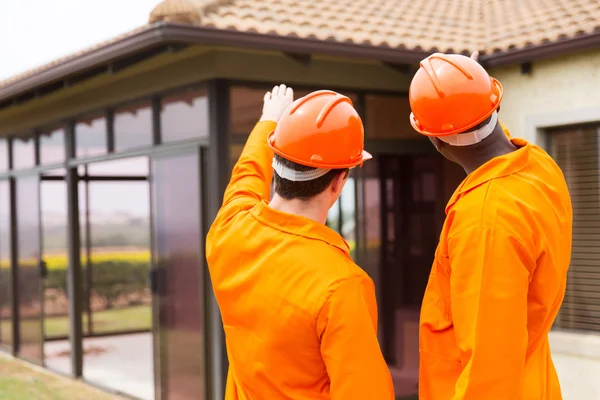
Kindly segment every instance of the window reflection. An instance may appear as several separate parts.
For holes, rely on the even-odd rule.
[[[134,158],[128,158],[111,161],[100,162],[87,165],[87,173],[91,176],[147,176],[149,169],[149,160],[145,157],[136,157]],[[84,170],[82,167],[79,172],[81,176],[84,172]]]
[[[153,141],[152,126],[152,116],[151,107],[147,104],[137,104],[117,109],[114,115],[114,124],[115,150],[119,151],[148,146],[152,145]]]
[[[140,170],[148,170],[148,158],[135,158],[87,165],[89,170],[99,172],[109,179],[81,181],[79,186],[81,221],[83,278],[85,282],[84,319],[84,330],[86,334],[83,345],[86,350],[84,357],[84,378],[88,380],[143,399],[154,399],[152,360],[151,311],[151,295],[148,285],[148,277],[151,262],[150,247],[149,185],[147,180],[111,181],[109,175],[131,176],[139,174]],[[129,382],[136,382],[136,387],[132,386]]]
[[[162,158],[153,162],[153,175],[155,187],[153,189],[153,209],[157,264],[161,279],[157,282],[161,305],[159,320],[161,332],[161,349],[164,362],[163,368],[168,398],[179,399],[204,399],[204,373],[205,357],[200,349],[204,349],[203,290],[202,270],[204,255],[199,244],[202,240],[200,211],[201,207],[199,159],[198,153]]]
[[[51,164],[64,162],[65,158],[64,128],[58,128],[40,132],[40,164]]]
[[[41,363],[42,359],[43,344],[42,329],[42,300],[41,296],[42,286],[38,265],[40,254],[39,198],[39,182],[37,176],[32,176],[17,179],[17,200],[18,266],[19,316],[19,326],[20,336],[19,355],[35,362]]]
[[[35,152],[34,150],[35,146],[33,137],[29,137],[25,138],[13,138],[13,165],[14,169],[19,169],[30,168],[35,166]]]
[[[425,140],[410,126],[409,117],[411,111],[409,101],[407,96],[389,96],[369,94],[365,96],[366,115],[365,122],[365,134],[368,139],[420,139]]]
[[[5,345],[10,345],[13,343],[12,336],[12,315],[10,295],[11,291],[10,254],[10,203],[9,184],[7,180],[0,180],[0,344]]]
[[[266,92],[271,90],[273,86],[265,86],[265,88],[232,87],[230,90],[230,127],[232,135],[237,136],[247,136],[258,121],[261,115],[264,96]],[[294,98],[297,99],[317,90],[329,89],[325,87],[324,88],[306,89],[302,88],[298,89],[294,88]],[[356,106],[358,96],[353,93],[342,91],[341,93],[349,97]]]
[[[40,201],[42,230],[42,254],[48,270],[46,279],[44,281],[44,329],[45,341],[44,345],[45,363],[51,368],[67,374],[71,373],[71,366],[69,354],[70,344],[68,340],[69,332],[69,320],[68,316],[69,306],[67,283],[68,256],[67,251],[67,194],[66,181],[42,181],[40,189],[41,203]]]
[[[8,170],[8,141],[5,139],[0,139],[0,172],[3,172]]]
[[[104,114],[83,118],[78,121],[75,126],[75,133],[76,157],[79,158],[89,157],[102,155],[107,153],[107,124]]]
[[[351,256],[356,260],[356,211],[355,180],[353,176],[349,177],[340,197],[341,209],[340,232],[349,245],[350,247]]]
[[[161,103],[161,136],[164,143],[181,140],[205,137],[208,136],[209,129],[208,100],[205,89],[200,91],[186,92],[163,99]]]

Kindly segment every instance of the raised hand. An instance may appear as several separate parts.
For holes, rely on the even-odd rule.
[[[272,121],[277,123],[283,114],[287,107],[293,103],[294,97],[292,88],[282,84],[273,88],[271,92],[267,92],[264,97],[264,104],[260,121]]]

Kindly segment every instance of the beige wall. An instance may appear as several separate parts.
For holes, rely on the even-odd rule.
[[[489,72],[504,85],[505,95],[501,108],[500,118],[508,127],[513,135],[543,144],[543,128],[553,126],[596,121],[600,120],[600,50],[595,50],[534,62],[531,75],[521,74],[519,65],[506,68],[493,69]]]

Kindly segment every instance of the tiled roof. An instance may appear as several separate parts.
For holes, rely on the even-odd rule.
[[[323,0],[317,1],[295,0],[165,0],[152,13],[151,22],[162,20],[175,21],[184,15],[180,22],[194,21],[198,25],[223,29],[316,39],[415,50],[465,53],[476,50],[487,53],[517,49],[587,34],[600,30],[600,0]]]
[[[148,26],[142,26],[125,33],[119,35],[111,39],[99,42],[91,46],[81,50],[56,59],[50,62],[35,68],[31,69],[2,81],[0,81],[0,88],[4,87],[27,78],[41,72],[46,71],[81,56],[110,45],[124,39],[129,38],[135,35],[150,29]]]
[[[165,0],[152,11],[149,22],[176,22],[229,31],[248,32],[278,36],[315,39],[332,43],[338,42],[411,51],[468,53],[477,50],[487,55],[532,47],[600,32],[600,0],[314,0]],[[61,66],[76,59],[147,31],[152,26],[145,26],[0,82],[0,90]]]

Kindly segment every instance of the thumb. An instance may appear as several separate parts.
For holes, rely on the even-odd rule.
[[[479,51],[475,51],[471,54],[470,58],[476,61],[478,61],[479,53]]]

